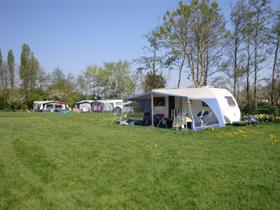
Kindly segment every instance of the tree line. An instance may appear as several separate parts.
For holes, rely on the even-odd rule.
[[[123,98],[134,93],[137,80],[135,75],[131,73],[129,63],[126,61],[112,62],[107,62],[102,66],[95,66],[97,65],[88,66],[83,72],[76,76],[72,75],[71,73],[65,74],[63,70],[58,67],[49,73],[40,66],[39,62],[27,44],[23,44],[22,47],[19,65],[16,65],[13,52],[12,50],[8,51],[7,60],[3,58],[0,48],[0,109],[12,110],[23,109],[21,110],[32,109],[33,105],[33,101],[40,100],[59,100],[67,102],[70,106],[74,106],[75,102],[86,99],[104,99]]]
[[[272,10],[269,0],[236,0],[231,7],[230,18],[227,23],[220,7],[217,2],[208,0],[192,0],[188,2],[179,1],[177,9],[168,11],[163,15],[161,23],[145,36],[148,45],[144,47],[149,54],[139,58],[130,63],[126,61],[112,62],[105,62],[102,66],[90,65],[83,72],[76,76],[70,74],[66,75],[59,67],[48,73],[41,67],[33,52],[27,44],[22,45],[19,68],[16,67],[13,51],[9,50],[6,61],[3,57],[0,49],[0,109],[7,107],[17,108],[21,106],[31,109],[33,100],[55,99],[65,101],[71,105],[76,101],[83,99],[104,98],[123,98],[141,90],[148,91],[154,88],[166,87],[166,80],[164,73],[170,71],[178,76],[177,81],[177,87],[182,87],[182,81],[183,77],[192,83],[193,88],[209,85],[217,87],[224,87],[230,89],[240,104],[245,107],[248,111],[256,109],[260,99],[269,99],[272,104],[280,104],[280,69],[279,54],[280,32],[280,10]],[[132,63],[136,70],[132,71]]]
[[[225,87],[231,90],[240,103],[245,105],[252,110],[256,108],[259,100],[263,97],[270,100],[272,104],[280,103],[280,70],[279,53],[280,31],[280,10],[273,11],[270,6],[270,0],[239,0],[235,1],[231,8],[230,17],[227,24],[218,3],[208,0],[191,0],[189,3],[179,2],[178,7],[173,11],[167,11],[162,18],[162,23],[153,29],[146,37],[149,44],[150,56],[140,58],[143,64],[143,68],[148,67],[151,74],[156,74],[156,69],[162,69],[174,71],[178,74],[177,87],[181,86],[182,76],[191,81],[193,87],[199,87],[207,85],[212,85],[216,87]]]

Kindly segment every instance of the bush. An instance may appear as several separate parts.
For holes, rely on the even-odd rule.
[[[252,103],[244,105],[240,105],[240,108],[242,115],[250,114],[263,114],[272,115],[276,115],[276,116],[280,114],[280,105],[273,105],[269,103],[260,103],[258,104],[256,109],[254,109],[254,107]]]
[[[279,124],[280,120],[280,115],[263,114],[262,114],[255,114],[257,115],[253,115],[261,122],[278,122]],[[243,120],[247,120],[248,116],[249,115],[245,115],[241,118],[243,118]]]

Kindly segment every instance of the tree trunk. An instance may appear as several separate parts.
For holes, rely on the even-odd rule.
[[[238,45],[237,35],[235,32],[234,45],[234,67],[233,78],[234,88],[233,86],[234,92],[233,90],[234,94],[233,92],[234,97],[236,97],[236,93],[237,81],[237,61]]]
[[[181,63],[179,70],[179,76],[177,85],[178,89],[180,86],[181,78],[182,70],[184,65],[185,59],[185,57],[184,57]]]
[[[205,72],[203,86],[207,86],[208,75],[209,65],[209,52],[207,48],[206,52],[205,67]]]
[[[258,45],[259,29],[259,25],[258,27],[260,17],[259,15],[261,14],[258,14],[257,17],[256,23],[257,23],[254,36],[254,90],[253,94],[254,108],[258,107],[257,106],[257,81],[258,65]]]
[[[277,61],[278,53],[279,44],[280,38],[280,34],[277,35],[277,40],[274,56],[274,61],[272,71],[271,89],[271,103],[273,104],[275,103],[274,99],[275,87],[275,73]]]
[[[156,49],[154,49],[153,53],[154,53],[153,58],[153,62],[152,66],[153,64],[152,69],[153,75],[157,74],[156,73],[156,66],[155,68],[156,64]]]
[[[250,42],[248,37],[247,48],[247,59],[246,74],[246,95],[248,105],[250,102],[250,80],[249,82],[250,74],[250,64],[251,60],[250,53]]]

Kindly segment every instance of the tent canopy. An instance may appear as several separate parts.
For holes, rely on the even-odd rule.
[[[150,98],[151,93],[156,94],[170,96],[174,96],[187,98],[189,99],[216,98],[216,97],[213,90],[216,88],[202,87],[200,88],[167,88],[153,89],[152,91],[136,95],[130,96],[132,97],[127,98],[127,100],[132,100],[138,101],[136,100],[146,99]]]

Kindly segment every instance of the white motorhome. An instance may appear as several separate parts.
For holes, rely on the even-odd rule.
[[[232,94],[228,90],[224,89],[208,87],[203,87],[199,88],[175,88],[173,89],[169,88],[155,89],[150,92],[132,96],[126,99],[133,101],[138,101],[142,107],[144,112],[151,118],[151,122],[154,123],[154,117],[158,115],[168,119],[173,120],[175,115],[188,116],[188,119],[191,119],[193,130],[199,130],[208,127],[223,127],[228,124],[239,121],[241,116],[240,110],[236,101]]]

